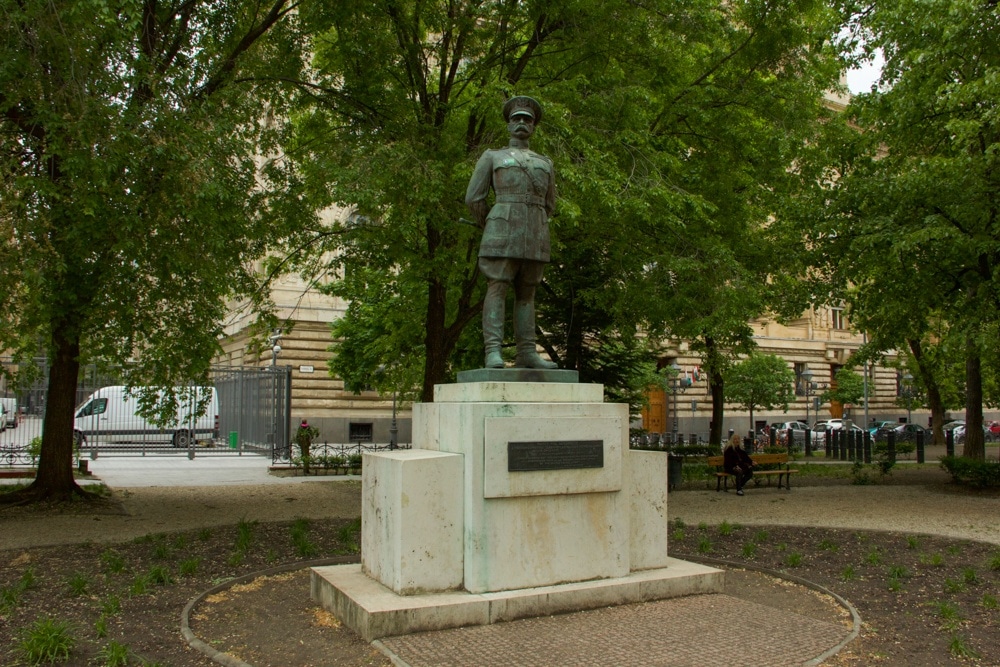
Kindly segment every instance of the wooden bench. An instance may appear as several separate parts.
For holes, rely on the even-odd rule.
[[[782,488],[783,483],[786,489],[790,489],[790,476],[799,471],[789,468],[789,454],[753,454],[750,459],[754,462],[753,477],[754,485],[759,485],[762,479],[767,478],[769,486],[771,478],[776,476],[778,480],[778,488]],[[724,490],[728,492],[728,484],[729,478],[734,476],[724,471],[724,456],[712,456],[707,459],[708,465],[716,467],[717,491]],[[764,466],[774,466],[766,468]]]

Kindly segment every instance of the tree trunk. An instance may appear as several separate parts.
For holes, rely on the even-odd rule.
[[[982,388],[981,360],[978,347],[969,335],[966,360],[966,408],[965,441],[963,456],[979,461],[985,461],[985,441],[983,429]]]
[[[713,338],[706,335],[705,340],[707,368],[712,404],[712,417],[709,438],[709,444],[721,445],[723,437],[724,403],[724,379],[718,361],[718,352]]]
[[[428,302],[425,323],[425,366],[422,393],[421,398],[422,402],[434,402],[434,386],[444,381],[448,353],[445,349],[446,288],[441,281],[431,278],[428,282]]]
[[[919,339],[908,339],[908,344],[918,367],[918,371],[927,393],[928,408],[931,412],[931,421],[933,436],[933,442],[928,444],[945,445],[945,437],[943,429],[945,411],[939,387],[922,351],[922,346]]]
[[[74,495],[84,493],[75,482],[73,475],[73,424],[79,368],[79,340],[69,340],[72,336],[64,333],[75,328],[62,323],[54,335],[54,359],[50,369],[47,398],[43,423],[42,445],[36,479],[25,491],[35,498],[66,499]]]

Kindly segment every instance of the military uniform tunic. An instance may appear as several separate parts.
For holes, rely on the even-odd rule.
[[[554,170],[550,159],[525,148],[508,147],[503,149],[487,150],[478,161],[467,189],[466,203],[481,225],[486,222],[478,256],[486,258],[509,258],[548,262],[550,258],[550,243],[547,217],[553,212],[555,204]],[[495,202],[491,209],[486,202],[491,184],[495,194]]]

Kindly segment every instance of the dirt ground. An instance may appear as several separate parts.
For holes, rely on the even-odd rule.
[[[24,664],[20,647],[33,623],[48,617],[67,622],[75,643],[69,664],[108,664],[112,647],[127,647],[132,664],[194,666],[215,664],[180,637],[180,614],[187,603],[213,588],[237,580],[194,605],[190,617],[191,630],[208,645],[254,665],[390,665],[389,661],[310,601],[306,563],[318,559],[357,559],[360,486],[357,482],[321,481],[284,486],[121,489],[99,507],[0,508],[0,665]],[[726,559],[739,565],[785,572],[821,584],[855,604],[865,622],[860,637],[826,665],[879,665],[1000,664],[1000,615],[995,604],[1000,592],[999,494],[967,492],[950,484],[942,472],[932,470],[901,472],[884,484],[857,486],[843,480],[801,481],[790,492],[761,486],[740,497],[692,485],[671,494],[669,508],[672,525],[671,556]],[[811,591],[753,571],[734,571],[725,593],[827,619],[839,618],[840,610]]]

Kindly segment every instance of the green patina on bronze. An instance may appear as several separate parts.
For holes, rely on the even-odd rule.
[[[536,351],[534,295],[550,256],[548,219],[555,207],[555,174],[551,159],[529,150],[528,142],[542,116],[540,104],[530,97],[518,96],[505,102],[503,113],[511,137],[507,148],[486,150],[478,161],[466,193],[466,202],[476,222],[484,231],[479,253],[479,267],[489,282],[482,312],[486,368],[504,368],[500,350],[504,334],[506,292],[512,287],[515,293],[514,330],[517,353],[515,367],[538,369],[554,369],[557,365],[541,358]],[[491,189],[494,194],[492,206],[487,201]]]

